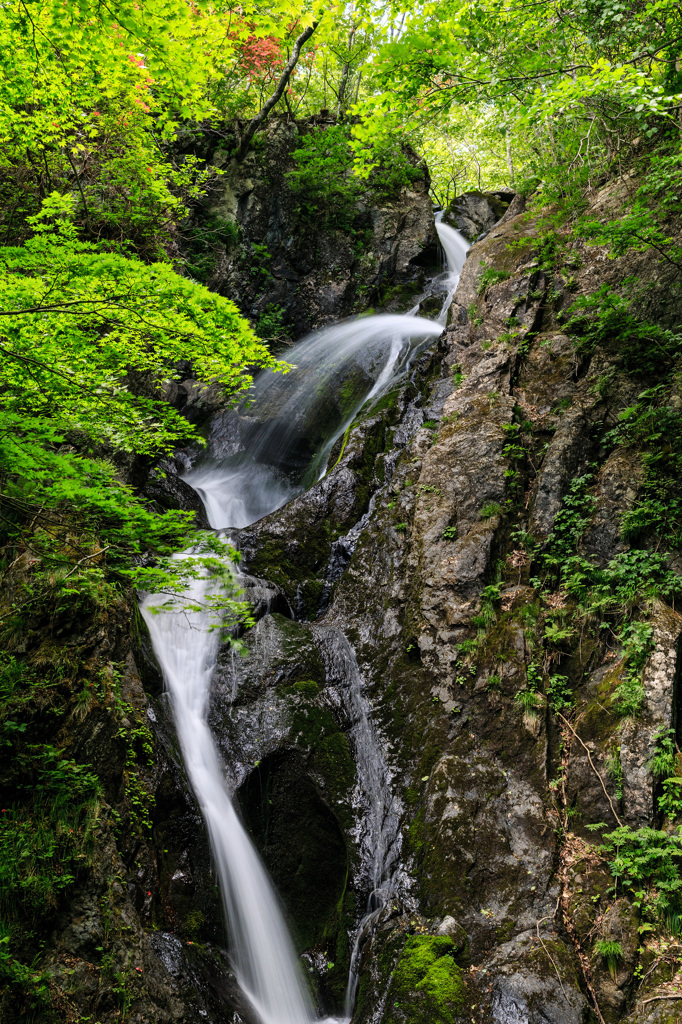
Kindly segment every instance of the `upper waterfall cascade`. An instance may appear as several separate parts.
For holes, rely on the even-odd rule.
[[[368,400],[383,393],[410,365],[417,354],[442,331],[468,248],[460,234],[442,223],[436,224],[449,269],[433,281],[430,292],[445,296],[437,322],[413,315],[384,315],[363,317],[316,332],[292,347],[286,360],[294,367],[286,374],[261,373],[254,383],[249,400],[231,415],[235,439],[232,452],[222,459],[208,458],[184,477],[201,497],[213,529],[242,529],[275,510],[325,474],[333,445]],[[209,611],[160,611],[163,595],[146,595],[140,604],[171,700],[174,718],[188,777],[206,822],[220,883],[235,973],[245,996],[261,1024],[308,1024],[316,1018],[312,1001],[270,879],[235,810],[207,718],[211,680],[221,643]],[[344,635],[327,633],[329,670],[347,699],[355,725],[351,732],[367,816],[368,872],[371,891],[369,908],[356,929],[346,1012],[352,1014],[358,953],[375,920],[382,890],[389,893],[392,873],[396,871],[399,816],[390,791],[390,773],[380,750],[354,653]],[[184,596],[195,610],[215,585],[208,577],[195,581]],[[344,401],[332,400],[340,391]]]

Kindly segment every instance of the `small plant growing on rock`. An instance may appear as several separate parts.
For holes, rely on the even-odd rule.
[[[484,320],[479,311],[476,303],[472,302],[469,306],[467,311],[470,323],[474,326],[479,326],[483,324]]]
[[[625,624],[620,631],[618,638],[623,645],[626,659],[626,672],[614,695],[614,701],[617,712],[625,717],[634,717],[640,714],[644,706],[645,692],[641,679],[641,673],[654,647],[653,628],[648,622],[636,621]]]
[[[673,729],[661,729],[654,738],[655,750],[649,762],[652,773],[657,780],[661,780],[675,774],[677,758],[676,753],[675,734]]]
[[[575,702],[567,677],[559,674],[555,674],[549,677],[547,692],[547,697],[549,705],[553,712],[559,712],[573,707]]]
[[[442,538],[445,540],[456,540],[458,535],[457,527],[453,525],[445,528],[442,534]]]
[[[599,939],[595,944],[595,952],[604,958],[610,975],[615,982],[619,961],[623,960],[623,951],[621,943],[615,940],[605,939]]]
[[[479,514],[480,518],[484,520],[490,519],[503,513],[503,509],[499,502],[489,501],[484,503]]]
[[[530,723],[534,723],[538,716],[538,712],[542,702],[541,695],[530,689],[519,691],[515,696],[515,700],[523,712],[524,720]]]
[[[509,278],[510,274],[504,271],[497,270],[491,267],[486,267],[481,275],[478,282],[477,293],[479,296],[484,294],[487,289],[491,286]]]
[[[614,783],[616,796],[619,801],[623,798],[624,775],[621,762],[620,747],[618,746],[611,751],[606,760],[606,765],[607,773]]]

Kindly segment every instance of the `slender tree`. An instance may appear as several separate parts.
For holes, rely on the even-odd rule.
[[[302,32],[296,39],[290,56],[284,68],[274,91],[262,107],[249,123],[242,137],[236,157],[238,161],[243,160],[249,149],[253,137],[265,122],[269,114],[281,98],[288,83],[292,73],[298,62],[302,48],[306,42],[310,39],[319,23],[315,21]]]

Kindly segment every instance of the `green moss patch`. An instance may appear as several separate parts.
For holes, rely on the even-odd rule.
[[[419,935],[408,937],[395,969],[388,1002],[402,1011],[407,1024],[454,1024],[466,1002],[466,987],[461,969],[456,963],[454,957],[457,948],[448,936]]]

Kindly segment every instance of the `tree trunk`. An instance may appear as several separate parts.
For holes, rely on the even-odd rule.
[[[249,149],[252,138],[265,121],[268,115],[282,96],[292,73],[298,61],[302,47],[313,34],[319,23],[315,22],[299,35],[294,44],[291,55],[284,68],[275,90],[260,110],[249,123],[242,138],[236,157],[238,161],[242,161]]]
[[[514,169],[511,145],[511,137],[509,129],[507,129],[505,134],[506,144],[506,156],[508,169],[509,173],[510,185],[514,185]]]
[[[347,63],[343,65],[337,100],[337,119],[341,119],[342,115],[346,89],[350,72],[350,65]]]
[[[345,95],[351,73],[352,55],[352,50],[355,32],[355,26],[351,26],[348,43],[348,61],[343,64],[341,77],[338,94],[337,113],[337,119],[341,120],[344,110]]]

